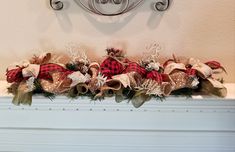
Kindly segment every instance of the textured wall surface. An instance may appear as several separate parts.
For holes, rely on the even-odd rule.
[[[108,44],[118,40],[124,43],[129,55],[134,55],[142,53],[146,45],[154,41],[158,42],[163,47],[161,55],[169,55],[174,54],[197,57],[204,61],[209,60],[219,60],[226,68],[229,74],[224,78],[228,82],[235,82],[235,69],[234,71],[235,62],[235,0],[173,0],[171,7],[168,11],[163,13],[155,12],[151,10],[151,4],[154,0],[148,0],[140,7],[127,16],[119,17],[119,22],[107,23],[111,19],[96,19],[81,9],[71,0],[65,0],[65,9],[60,12],[53,11],[49,6],[49,0],[21,0],[19,1],[15,0],[13,1],[2,1],[0,7],[0,55],[0,79],[4,79],[4,75],[6,67],[13,62],[22,60],[35,53],[51,50],[58,51],[66,51],[65,47],[70,43],[82,44],[89,50],[100,56],[105,54],[104,50]]]

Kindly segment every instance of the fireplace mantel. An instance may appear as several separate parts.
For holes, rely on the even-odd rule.
[[[11,103],[12,96],[2,93],[0,99],[0,151],[90,151],[110,151],[154,151],[164,151],[168,152],[173,151],[190,151],[217,152],[226,151],[230,152],[235,151],[235,100],[233,94],[234,89],[234,84],[228,84],[227,86],[231,87],[227,98],[222,99],[218,98],[195,96],[193,98],[179,97],[169,97],[162,101],[152,100],[146,103],[141,107],[136,109],[128,102],[116,103],[113,98],[107,98],[101,102],[97,101],[91,101],[86,98],[80,98],[76,100],[71,100],[62,96],[57,97],[52,101],[40,96],[34,96],[32,106],[16,106]],[[2,81],[1,86],[4,86]]]

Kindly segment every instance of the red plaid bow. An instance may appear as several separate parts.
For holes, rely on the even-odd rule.
[[[143,77],[147,76],[146,75],[146,71],[147,72],[145,69],[146,68],[141,67],[138,63],[134,62],[130,62],[128,66],[124,69],[123,73],[136,72],[142,76]]]
[[[11,83],[16,82],[20,82],[24,79],[22,73],[22,68],[16,68],[18,69],[7,70],[6,76],[7,78],[7,82]]]
[[[57,64],[49,63],[50,64],[45,64],[40,66],[40,71],[38,77],[40,79],[52,80],[51,73],[56,72],[61,72],[62,74],[62,75],[61,79],[65,78],[68,75],[74,72],[71,72],[73,71],[68,70],[61,66]]]
[[[161,84],[163,80],[162,75],[155,70],[148,72],[146,77],[147,79],[151,79],[156,81],[160,84]]]
[[[110,57],[106,59],[102,62],[100,68],[101,66],[101,73],[106,77],[109,79],[113,76],[119,74],[121,74],[123,72],[124,68],[124,67],[121,63],[114,59]]]
[[[38,77],[40,79],[52,80],[51,73],[54,72],[61,72],[62,74],[61,79],[65,78],[68,75],[74,72],[71,72],[73,71],[68,70],[61,66],[56,64],[50,63],[49,64],[45,64],[40,66],[40,71]],[[7,71],[6,75],[7,79],[7,82],[11,83],[16,82],[21,82],[24,78],[22,74],[22,68],[19,68],[15,69]],[[27,79],[26,77],[25,79]]]

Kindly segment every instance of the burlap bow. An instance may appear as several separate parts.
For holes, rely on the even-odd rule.
[[[116,93],[115,92],[119,91],[122,87],[122,85],[120,81],[118,80],[117,80],[109,79],[111,80],[107,80],[104,85],[100,88],[100,92],[99,93],[95,95],[94,99],[104,98],[102,97],[106,96],[112,96]]]
[[[190,58],[187,64],[191,67],[186,69],[186,65],[182,63],[178,63],[172,62],[165,65],[164,74],[169,74],[170,78],[170,81],[172,85],[172,90],[176,90],[184,88],[195,88],[199,84],[198,77],[202,79],[201,83],[205,87],[203,88],[209,88],[211,89],[206,89],[206,92],[210,93],[215,94],[222,97],[226,96],[227,91],[223,84],[213,78],[213,69],[209,66],[211,62],[208,62],[208,65],[204,63],[203,63],[199,60],[192,58]],[[217,66],[217,68],[221,68],[223,66]],[[205,89],[204,90],[201,91],[205,91]]]
[[[17,89],[16,93],[14,97],[12,102],[17,105],[22,104],[27,104],[31,105],[32,101],[32,92],[33,92],[35,88],[34,83],[35,79],[39,76],[41,67],[40,68],[40,64],[46,63],[50,60],[51,56],[50,52],[39,56],[35,56],[29,61],[24,61],[20,63],[18,63],[13,67],[9,67],[7,70],[6,77],[7,75],[7,80],[9,83],[13,83],[14,86],[18,86],[18,87],[14,89]]]
[[[51,58],[51,53],[44,53],[39,56],[35,56],[31,59],[28,61],[23,61],[14,65],[13,67],[8,67],[7,69],[6,78],[7,76],[7,81],[10,83],[16,82],[20,82],[24,79],[28,79],[29,77],[33,77],[37,78],[39,75],[41,69],[40,65],[48,63]]]
[[[212,63],[212,61],[204,63],[203,63],[199,60],[193,59],[195,58],[191,58],[189,59],[189,63],[197,72],[199,77],[200,77],[203,79],[201,83],[202,83],[202,91],[206,92],[209,94],[213,94],[221,97],[225,97],[227,94],[227,89],[222,83],[217,80],[213,78],[213,74],[214,70],[220,68],[224,71],[226,72],[225,70],[218,62],[214,61]]]

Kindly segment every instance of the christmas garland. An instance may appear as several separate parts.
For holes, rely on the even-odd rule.
[[[227,91],[221,81],[214,78],[214,74],[217,73],[226,72],[219,62],[215,61],[211,61],[203,63],[199,60],[192,58],[182,60],[178,59],[173,55],[173,58],[166,60],[162,66],[159,62],[159,52],[155,49],[147,53],[138,61],[132,61],[126,57],[123,50],[112,48],[108,48],[106,57],[101,63],[95,62],[91,62],[85,54],[86,53],[80,53],[72,56],[70,61],[64,64],[60,63],[54,59],[54,55],[50,53],[45,53],[39,56],[35,56],[28,61],[16,65],[7,69],[6,76],[7,82],[12,84],[7,90],[14,95],[13,99],[13,103],[17,105],[24,104],[32,105],[32,96],[35,94],[42,94],[52,100],[57,95],[65,95],[72,99],[82,96],[90,96],[93,100],[102,99],[105,97],[115,96],[116,103],[125,100],[130,100],[134,107],[138,108],[153,97],[160,99],[170,95],[185,95],[200,94],[215,95],[221,97],[226,97]]]

